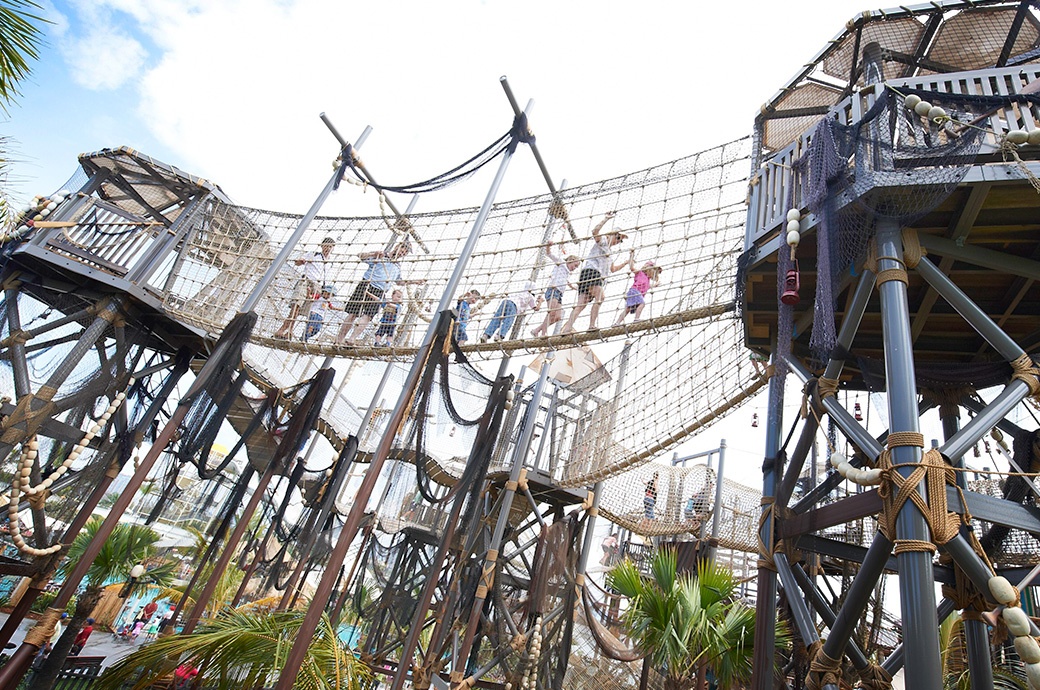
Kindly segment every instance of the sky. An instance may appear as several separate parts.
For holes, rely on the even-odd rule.
[[[498,80],[505,74],[522,108],[534,98],[530,124],[554,182],[575,186],[661,164],[751,134],[755,112],[860,11],[877,8],[866,0],[747,1],[735,3],[581,1],[571,2],[390,1],[362,3],[309,0],[42,0],[44,16],[50,21],[41,57],[1,126],[14,160],[6,189],[17,203],[59,189],[75,170],[79,153],[126,145],[216,183],[238,204],[303,214],[327,181],[339,146],[318,117],[324,111],[346,139],[354,141],[368,125],[374,129],[360,151],[365,164],[382,184],[401,185],[425,179],[469,158],[511,127],[512,113]],[[752,468],[761,463],[765,403],[750,403],[682,452],[697,452],[728,438],[729,456]],[[522,149],[511,165],[498,198],[503,200],[544,193],[547,188],[530,153]],[[491,170],[455,188],[418,200],[417,212],[480,205],[487,192]],[[348,187],[328,200],[323,215],[378,214],[377,196]],[[749,427],[753,413],[762,421],[758,428]],[[745,481],[758,485],[752,471]]]
[[[425,179],[463,161],[509,129],[513,116],[498,79],[505,74],[522,108],[534,98],[530,122],[553,181],[580,185],[660,164],[749,134],[756,111],[857,13],[865,0],[781,2],[748,0],[737,5],[670,2],[481,2],[473,0],[356,3],[308,0],[43,0],[48,43],[4,126],[16,159],[11,190],[18,200],[55,191],[72,175],[78,154],[124,144],[215,182],[238,204],[303,213],[326,182],[339,146],[317,116],[324,111],[346,139],[354,141],[369,124],[374,129],[361,154],[380,183],[396,185]],[[499,198],[518,198],[547,191],[531,155],[522,155],[512,164]],[[481,204],[489,181],[483,178],[438,197],[419,199],[421,212]],[[337,216],[375,213],[375,198],[344,194],[334,197],[323,211]]]

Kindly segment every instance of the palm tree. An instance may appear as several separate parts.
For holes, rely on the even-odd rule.
[[[968,667],[966,638],[963,621],[959,613],[954,612],[943,621],[939,628],[941,656],[944,678],[942,687],[946,690],[968,690],[971,686],[971,676]],[[1021,666],[1017,666],[1012,662],[992,661],[993,687],[997,690],[1028,690],[1029,686]]]
[[[650,576],[643,576],[630,560],[623,561],[609,575],[609,584],[630,600],[622,619],[629,636],[647,655],[649,662],[663,674],[666,690],[688,690],[695,687],[704,688],[707,672],[713,673],[719,688],[736,688],[750,679],[752,664],[752,644],[755,625],[755,610],[736,596],[736,584],[731,572],[710,561],[701,561],[696,574],[678,574],[676,552],[672,549],[658,549],[650,563]],[[776,644],[780,646],[788,643],[787,630],[777,621]]]
[[[128,581],[131,569],[139,563],[147,563],[154,558],[159,535],[149,528],[120,522],[105,542],[84,578],[85,590],[78,596],[75,610],[62,634],[30,685],[31,690],[48,690],[54,685],[57,675],[64,663],[76,637],[84,622],[96,606],[107,583]],[[100,517],[94,517],[85,525],[70,546],[68,558],[59,569],[59,575],[66,575],[72,571],[89,544],[95,537],[102,523]],[[164,585],[172,579],[174,567],[171,563],[159,562],[147,567],[145,575],[135,581],[137,585]]]
[[[277,677],[299,631],[305,612],[297,611],[265,613],[231,610],[206,623],[190,634],[165,637],[137,650],[108,669],[96,682],[95,690],[116,690],[126,687],[139,690],[170,677],[175,668],[183,665],[199,669],[198,685],[219,690],[266,687]],[[293,685],[300,690],[357,690],[368,685],[370,672],[339,639],[328,617],[324,615]]]
[[[0,108],[5,109],[19,94],[17,84],[31,74],[30,61],[38,59],[42,39],[42,35],[38,25],[51,22],[33,13],[43,8],[30,0],[0,0]]]

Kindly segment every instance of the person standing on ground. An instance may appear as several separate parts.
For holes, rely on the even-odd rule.
[[[70,655],[79,655],[93,631],[94,618],[87,618],[84,625],[76,636],[74,640],[73,646],[70,651]]]

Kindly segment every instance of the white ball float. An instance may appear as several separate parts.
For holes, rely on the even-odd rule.
[[[1032,690],[1040,690],[1040,664],[1025,664],[1025,670],[1028,682]]]
[[[1040,146],[1040,129],[1034,129],[1029,131],[1027,135],[1027,144],[1033,146]]]
[[[947,118],[947,114],[945,110],[938,106],[934,106],[929,109],[927,116],[929,120],[933,121],[938,121]]]
[[[1021,659],[1026,663],[1040,663],[1040,646],[1033,637],[1027,635],[1014,638],[1014,644],[1016,651]]]
[[[1008,142],[1018,145],[1027,144],[1029,134],[1023,130],[1016,129],[1008,132],[1006,136]]]
[[[905,97],[904,104],[906,108],[912,110],[922,101],[921,97],[915,94],[912,94]]]
[[[1008,607],[1003,610],[1002,615],[1005,624],[1011,634],[1016,637],[1022,636],[1030,634],[1031,628],[1029,618],[1025,612],[1019,607]]]
[[[922,100],[917,103],[914,108],[914,112],[923,117],[926,117],[933,107],[931,103]]]
[[[786,241],[789,246],[796,249],[800,242],[800,233],[796,230],[792,230],[787,233]]]
[[[792,208],[788,211],[786,217],[789,224],[792,221],[799,221],[801,218],[801,213],[799,209]]]
[[[989,590],[995,601],[1001,604],[1009,606],[1015,603],[1018,598],[1018,593],[1010,582],[1004,576],[995,576],[989,579],[988,584]]]
[[[863,472],[863,479],[860,483],[864,485],[872,486],[881,484],[883,472],[881,468],[871,468],[873,469],[868,469]]]

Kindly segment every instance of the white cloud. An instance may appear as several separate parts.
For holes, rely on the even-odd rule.
[[[93,90],[109,90],[119,88],[138,75],[148,55],[141,43],[114,26],[96,25],[80,37],[67,36],[61,45],[61,51],[74,81],[85,88]]]
[[[652,0],[638,4],[616,0],[559,2],[529,0],[519,13],[512,4],[461,0],[450,2],[335,3],[319,0],[72,0],[78,13],[107,35],[89,43],[103,45],[118,64],[105,65],[85,45],[77,52],[81,83],[116,84],[141,70],[137,119],[180,158],[168,162],[215,181],[241,203],[289,211],[303,210],[326,181],[337,146],[316,115],[325,111],[347,139],[354,139],[368,123],[376,129],[364,148],[365,161],[382,182],[409,183],[451,168],[508,129],[512,115],[497,82],[506,73],[523,108],[528,96],[538,99],[531,122],[551,174],[579,185],[671,160],[750,133],[755,111],[862,6],[862,0],[804,2],[798,13],[770,0],[749,0],[737,16],[731,8]],[[521,155],[510,171],[500,198],[538,193],[546,190],[530,156]],[[420,211],[480,203],[487,181],[476,180],[463,191],[421,200]],[[358,213],[357,207],[337,208],[335,199],[327,212]],[[143,43],[154,53],[145,69]]]

